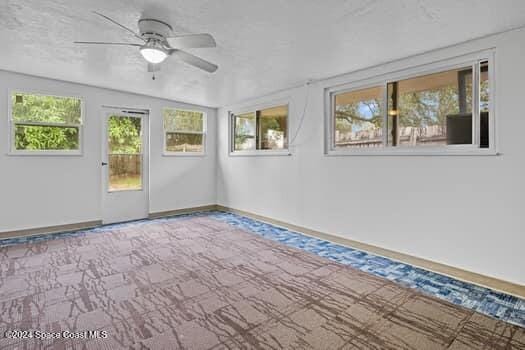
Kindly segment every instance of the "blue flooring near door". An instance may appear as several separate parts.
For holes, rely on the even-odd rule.
[[[86,230],[0,240],[0,246],[12,245],[64,237],[107,232],[108,230],[129,225],[143,225],[152,221],[179,220],[189,216],[208,216],[254,233],[268,239],[313,253],[326,258],[390,280],[405,286],[504,321],[520,326],[525,328],[525,300],[517,297],[472,284],[373,254],[302,234],[246,217],[230,213],[217,211],[188,214],[152,220],[141,220],[128,223],[108,225]]]

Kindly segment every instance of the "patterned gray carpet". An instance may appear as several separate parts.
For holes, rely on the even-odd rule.
[[[207,217],[190,217],[170,222],[151,222],[110,229],[103,233],[24,244],[0,248],[0,349],[355,349],[525,349],[525,330],[399,286],[385,280],[296,249],[283,246]],[[12,335],[32,337],[20,340]]]

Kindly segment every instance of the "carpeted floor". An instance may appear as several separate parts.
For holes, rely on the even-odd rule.
[[[101,233],[0,247],[0,349],[206,349],[525,349],[525,329],[502,322],[354,269],[303,251],[268,240],[209,217],[189,217],[173,221],[152,221],[138,225],[118,226]],[[24,340],[5,337],[13,335],[34,337]],[[82,332],[97,330],[100,338],[88,338],[95,335]],[[80,336],[89,339],[64,339],[64,336]],[[43,336],[61,336],[57,339],[35,339]]]

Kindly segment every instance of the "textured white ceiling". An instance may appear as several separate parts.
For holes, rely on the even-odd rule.
[[[316,79],[338,74],[460,42],[525,24],[525,1],[521,0],[222,0],[168,0],[160,1],[124,0],[0,0],[0,39],[3,43],[0,58],[0,69],[9,70],[211,106],[221,106],[302,83],[308,79]],[[220,69],[215,74],[208,74],[170,58],[163,65],[162,70],[153,82],[139,51],[132,47],[82,47],[72,44],[76,40],[134,41],[130,34],[92,14],[93,10],[101,12],[136,30],[140,16],[159,18],[171,24],[178,33],[210,32],[217,39],[218,47],[214,49],[196,49],[191,52],[218,64]]]

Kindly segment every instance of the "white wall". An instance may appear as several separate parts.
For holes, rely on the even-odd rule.
[[[101,219],[101,200],[102,188],[101,179],[102,105],[150,109],[150,213],[190,207],[215,204],[216,200],[216,183],[215,178],[216,158],[215,154],[216,134],[216,110],[160,99],[71,83],[0,71],[0,232],[13,230],[83,222]],[[85,105],[83,151],[83,156],[8,156],[8,105],[8,89],[17,89],[21,91],[34,90],[49,94],[82,96]],[[205,111],[208,116],[208,154],[204,157],[170,157],[162,156],[162,124],[161,111],[162,107],[178,107]]]
[[[369,69],[315,83],[310,88],[310,97],[304,123],[291,156],[233,157],[228,155],[228,111],[286,98],[290,98],[291,134],[295,132],[305,101],[305,88],[290,89],[274,95],[218,109],[218,163],[217,178],[218,204],[247,211],[316,230],[326,232],[525,285],[525,124],[525,30],[516,30]],[[498,156],[360,156],[330,157],[323,154],[323,90],[327,87],[438,60],[457,56],[492,47],[496,47],[496,129]]]

